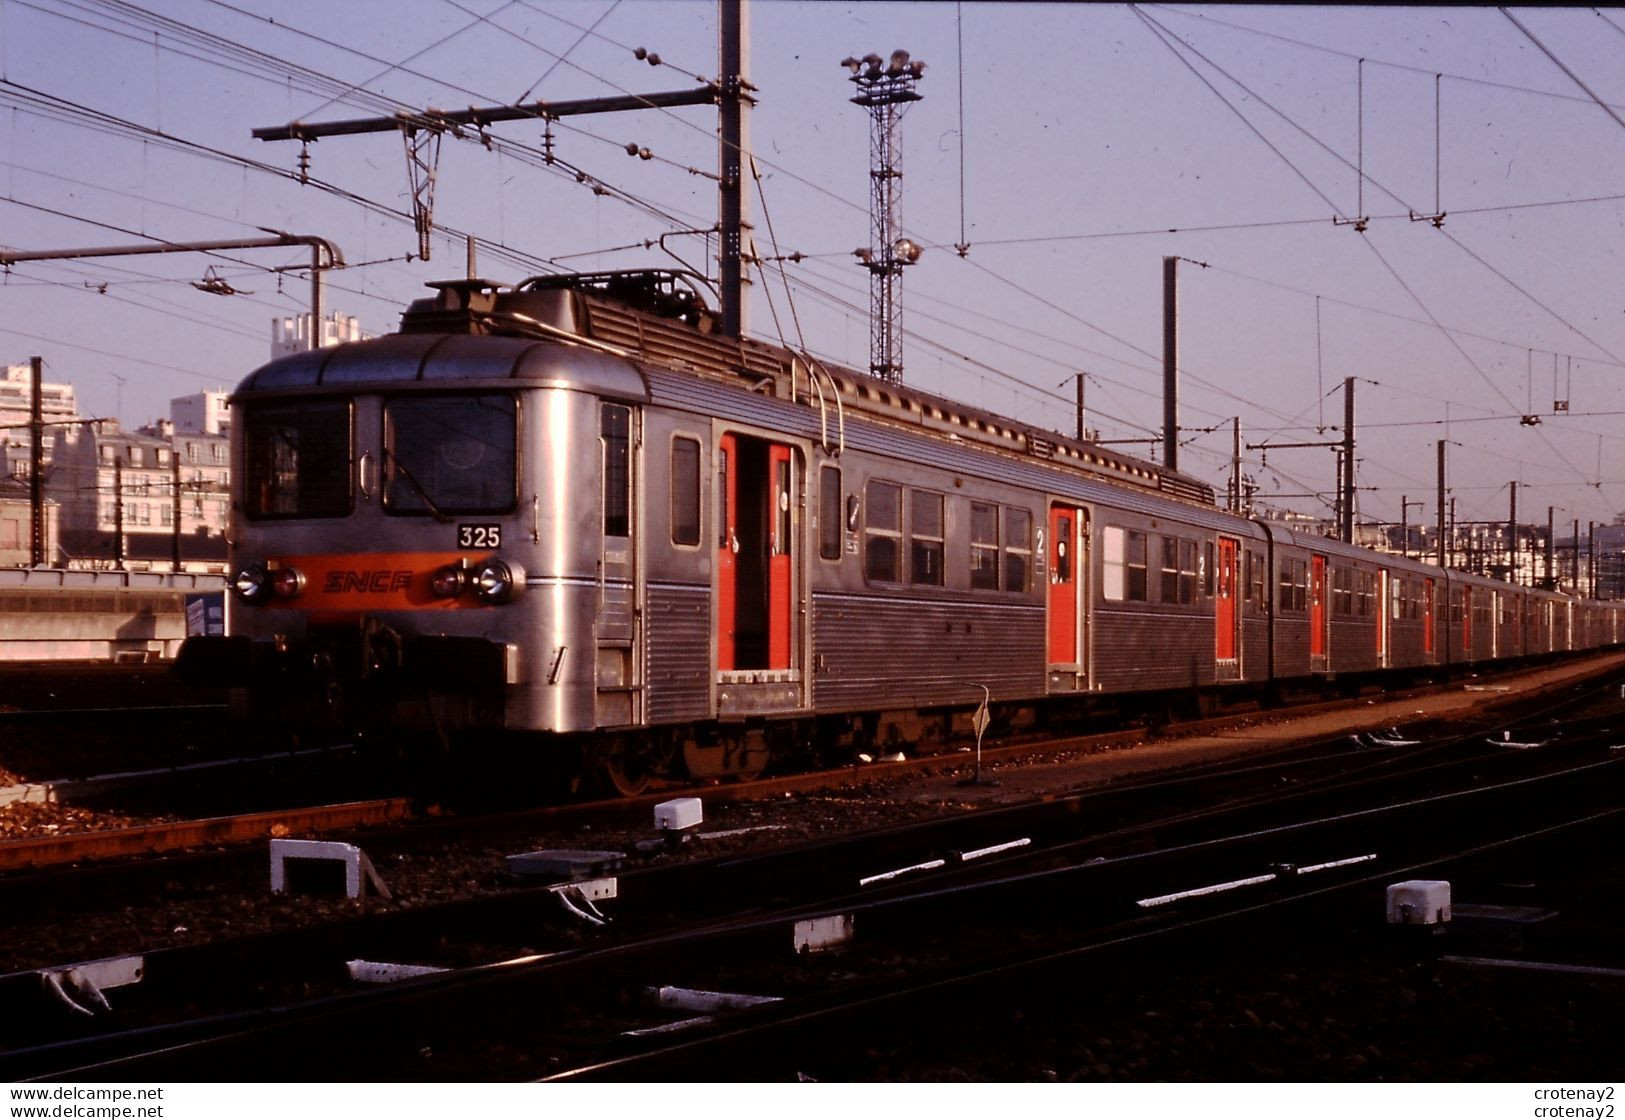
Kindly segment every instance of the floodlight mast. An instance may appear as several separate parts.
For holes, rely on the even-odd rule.
[[[885,61],[876,53],[842,60],[859,92],[851,101],[869,110],[871,118],[871,247],[854,252],[871,276],[871,375],[894,385],[902,382],[900,279],[904,268],[917,262],[923,249],[901,233],[901,116],[909,104],[922,98],[914,87],[923,74],[925,62],[912,60],[906,50],[898,49]]]

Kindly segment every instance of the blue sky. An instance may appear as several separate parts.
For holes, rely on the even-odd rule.
[[[1608,521],[1625,506],[1624,296],[1620,282],[1625,235],[1625,13],[1610,9],[1416,9],[756,2],[751,10],[751,77],[760,92],[751,127],[762,191],[752,202],[759,254],[805,254],[754,284],[751,330],[863,369],[868,364],[867,279],[851,252],[868,241],[868,116],[851,103],[842,57],[905,47],[929,66],[903,123],[903,225],[928,251],[904,280],[904,380],[1039,426],[1071,431],[1071,374],[1089,373],[1090,422],[1107,440],[1147,437],[1160,425],[1161,258],[1181,256],[1182,467],[1223,487],[1234,415],[1248,443],[1336,440],[1343,378],[1358,378],[1361,518],[1434,521],[1435,440],[1449,438],[1451,488],[1462,520],[1504,518],[1513,479],[1525,517]],[[495,126],[496,148],[447,137],[440,152],[432,259],[414,261],[404,153],[398,135],[332,138],[310,146],[311,175],[334,190],[293,182],[299,146],[253,141],[253,127],[436,107],[687,88],[715,72],[716,9],[710,2],[543,3],[539,0],[401,0],[397,2],[0,0],[0,243],[22,250],[246,237],[262,226],[331,238],[353,267],[333,276],[328,303],[383,333],[426,282],[462,274],[464,232],[482,238],[481,274],[508,283],[543,270],[708,264],[703,229],[715,221],[715,114],[700,108],[565,120],[553,129],[558,166],[544,166],[542,127],[528,121]],[[170,397],[234,383],[267,357],[271,319],[306,306],[305,250],[17,265],[0,289],[0,357],[45,356],[51,378],[75,382],[85,411],[138,423],[165,414]],[[1315,449],[1246,453],[1263,495],[1331,492],[1333,453]],[[209,267],[244,294],[222,298],[193,288]],[[1324,513],[1320,498],[1279,497],[1271,505]],[[662,56],[657,68],[633,56],[638,46]]]

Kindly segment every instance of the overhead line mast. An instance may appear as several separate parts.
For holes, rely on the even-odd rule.
[[[720,78],[694,89],[582,99],[488,106],[449,111],[429,108],[416,112],[315,123],[296,121],[285,125],[251,130],[254,138],[266,141],[297,141],[306,146],[325,137],[399,131],[405,139],[409,171],[412,177],[414,222],[420,237],[420,257],[428,259],[428,239],[433,227],[433,192],[438,160],[438,138],[447,132],[460,137],[467,128],[481,134],[489,124],[520,120],[555,120],[570,116],[703,105],[719,106],[719,294],[723,330],[732,337],[741,337],[747,329],[746,270],[753,257],[742,170],[749,139],[746,111],[754,101],[747,75],[747,0],[719,0],[719,62]],[[638,56],[657,66],[659,56],[640,50]],[[308,150],[301,150],[300,169],[308,168]]]

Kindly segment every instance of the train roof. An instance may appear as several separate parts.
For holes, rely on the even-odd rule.
[[[891,383],[781,347],[722,335],[695,278],[677,272],[631,271],[531,278],[510,289],[479,279],[431,284],[437,294],[411,304],[396,335],[286,356],[258,369],[240,384],[232,400],[258,394],[435,382],[516,380],[564,384],[626,399],[649,399],[639,365],[724,381],[810,406],[984,448],[1201,506],[1214,507],[1214,492],[1209,484],[1144,459],[1040,429],[907,386]]]
[[[321,389],[387,388],[415,384],[522,381],[533,384],[577,387],[622,398],[643,399],[648,391],[635,367],[609,354],[569,347],[557,341],[494,335],[396,334],[374,339],[295,353],[262,366],[242,381],[231,399],[234,403],[248,395]]]

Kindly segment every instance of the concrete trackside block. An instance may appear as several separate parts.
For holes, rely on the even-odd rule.
[[[854,916],[849,914],[819,917],[797,921],[794,926],[793,937],[794,950],[799,954],[825,951],[835,949],[849,942],[854,934]]]
[[[654,822],[656,828],[665,831],[674,831],[695,828],[703,822],[703,808],[701,799],[690,797],[673,799],[657,804],[654,808]]]
[[[359,983],[388,984],[446,972],[450,970],[444,967],[358,960],[346,961],[347,971],[351,979]]]
[[[648,989],[659,1007],[710,1014],[717,1012],[739,1010],[769,1003],[780,1002],[782,997],[708,991],[669,986]]]
[[[1391,884],[1386,891],[1388,924],[1431,925],[1448,923],[1451,919],[1450,885],[1448,881],[1422,880],[1411,880]]]
[[[332,860],[344,863],[346,897],[357,899],[362,897],[366,882],[370,882],[377,893],[386,900],[391,897],[389,890],[364,852],[355,845],[341,842],[286,839],[270,839],[270,867],[271,887],[272,893],[284,893],[287,888],[287,871],[286,864],[288,860]]]
[[[145,964],[143,955],[133,955],[80,962],[75,964],[42,968],[35,971],[44,989],[74,1013],[89,1016],[112,1010],[103,993],[108,989],[139,983],[144,978]]]
[[[506,856],[504,861],[506,869],[513,874],[535,878],[581,880],[601,877],[620,868],[625,863],[625,853],[617,851],[570,850],[546,849]]]

